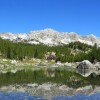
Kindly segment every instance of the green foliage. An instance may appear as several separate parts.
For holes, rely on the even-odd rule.
[[[38,56],[38,54],[37,49],[34,54],[34,58],[37,58]]]
[[[85,52],[90,48],[92,47],[88,45],[80,42],[72,42],[68,44],[69,47],[75,49],[81,50]]]
[[[55,52],[57,56],[57,59],[59,56],[61,60],[61,55],[63,55],[70,54],[70,50],[66,45],[64,46],[52,46],[52,47],[41,44],[37,45],[33,44],[34,45],[23,43],[16,43],[6,40],[0,39],[0,50],[3,57],[13,59],[22,60],[26,57],[29,59],[35,57],[33,58],[38,58],[43,59],[46,53],[49,52]]]
[[[29,59],[34,57],[35,58],[43,59],[45,58],[45,54],[47,54],[47,52],[55,52],[56,54],[56,61],[67,62],[72,62],[81,61],[85,59],[86,59],[92,62],[93,59],[98,59],[96,60],[100,61],[100,49],[99,47],[98,49],[96,44],[92,47],[86,44],[78,42],[74,42],[67,44],[69,45],[57,46],[48,46],[41,44],[36,45],[34,44],[30,45],[32,44],[20,43],[21,42],[17,43],[6,40],[4,40],[0,38],[0,53],[3,55],[0,55],[6,58],[19,60],[23,60],[25,58]]]

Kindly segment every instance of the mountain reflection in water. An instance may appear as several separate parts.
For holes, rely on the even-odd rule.
[[[24,70],[18,71],[15,73],[8,72],[4,74],[5,73],[1,73],[0,76],[0,91],[5,91],[0,93],[0,100],[80,100],[81,97],[82,99],[83,100],[100,100],[100,79],[100,74],[99,76],[100,71],[99,70],[87,69],[77,69],[78,73],[74,70],[75,71],[64,69],[42,69],[38,70],[33,70],[35,71],[29,70]],[[21,93],[16,93],[16,91],[19,92],[24,92],[25,94]],[[15,97],[17,98],[18,96],[18,99],[14,99]],[[94,93],[98,93],[99,94],[94,94]],[[29,94],[31,95],[31,97],[28,95]],[[43,99],[41,98],[42,96],[43,98]],[[93,73],[92,75],[90,74]],[[78,94],[81,93],[83,94]],[[94,77],[95,75],[95,79]],[[27,94],[25,93],[29,93]],[[6,91],[6,94],[5,92]],[[10,91],[12,92],[9,92]],[[87,95],[84,95],[85,94]],[[92,94],[94,95],[91,95]],[[38,97],[39,96],[41,97]]]
[[[6,92],[0,92],[0,100],[48,100],[46,99],[45,99],[41,97],[31,96],[25,93],[21,93],[20,91],[20,93],[14,92],[10,92],[4,93]],[[100,100],[100,93],[95,93],[91,95],[89,95],[79,94],[71,96],[57,96],[53,97],[50,99],[49,100]]]

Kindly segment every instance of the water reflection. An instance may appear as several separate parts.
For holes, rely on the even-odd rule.
[[[100,100],[100,93],[95,93],[90,95],[80,94],[69,96],[56,96],[52,97],[49,99],[45,99],[41,97],[31,96],[25,93],[21,93],[11,92],[10,93],[0,92],[0,100]]]
[[[80,73],[82,76],[87,77],[92,73],[92,70],[90,69],[77,69],[78,73]]]
[[[31,96],[29,94],[20,92],[0,92],[0,100],[46,100],[41,97]]]
[[[87,77],[92,74],[96,76],[96,75],[100,75],[100,70],[92,69],[81,69],[77,68],[77,72],[82,75],[82,76]]]
[[[79,94],[71,96],[57,96],[52,98],[51,100],[100,100],[100,93],[95,93],[91,95],[89,95]]]

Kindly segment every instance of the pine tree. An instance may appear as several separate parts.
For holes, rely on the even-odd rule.
[[[7,49],[7,58],[11,58],[11,50],[9,46]]]
[[[34,58],[37,58],[38,56],[38,54],[37,49],[34,54]]]

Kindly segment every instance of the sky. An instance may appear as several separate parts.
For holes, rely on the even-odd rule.
[[[22,33],[26,33],[33,30],[39,30],[49,28],[62,32],[75,32],[81,35],[84,35],[93,34],[99,37],[100,37],[100,0],[0,0],[0,32],[5,32]]]

